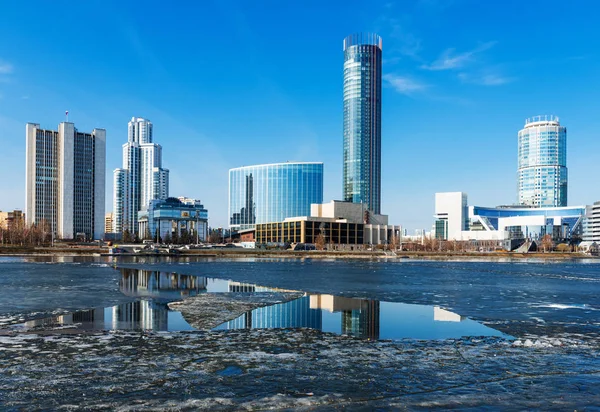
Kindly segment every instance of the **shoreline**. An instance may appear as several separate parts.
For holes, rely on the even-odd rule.
[[[108,255],[108,248],[88,247],[53,247],[0,247],[0,257],[48,257],[52,256],[69,257],[109,257],[114,259],[129,258],[213,258],[217,259],[260,258],[271,258],[294,259],[300,258],[323,259],[344,259],[397,260],[438,260],[442,261],[453,260],[459,261],[472,260],[492,261],[501,260],[523,260],[532,259],[549,261],[590,260],[596,260],[600,258],[580,253],[543,252],[527,253],[495,252],[444,252],[404,251],[400,252],[368,251],[274,251],[236,248],[235,250],[229,249],[211,249],[185,250],[175,254],[152,255],[134,254]]]

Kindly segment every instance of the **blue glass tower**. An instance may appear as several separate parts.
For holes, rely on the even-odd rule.
[[[568,184],[566,160],[566,127],[560,125],[559,118],[554,116],[537,116],[526,120],[525,127],[518,133],[518,200],[519,204],[537,207],[562,207],[567,206],[567,188]]]
[[[344,200],[356,203],[364,203],[366,208],[377,214],[380,214],[381,204],[381,85],[382,39],[378,35],[369,33],[348,36],[343,43],[344,57],[343,134],[344,138],[343,155],[343,190]]]
[[[229,170],[229,210],[230,228],[234,230],[241,230],[254,228],[256,224],[276,222],[282,222],[285,218],[310,215],[311,203],[323,203],[323,163],[295,162],[249,166]]]

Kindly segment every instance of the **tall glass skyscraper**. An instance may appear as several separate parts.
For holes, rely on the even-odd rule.
[[[323,163],[294,162],[249,166],[229,169],[229,206],[230,228],[237,230],[242,230],[252,228],[258,223],[280,222],[289,217],[306,216],[310,215],[311,203],[323,203]]]
[[[377,214],[380,214],[381,202],[381,85],[382,39],[377,34],[354,34],[345,38],[343,44],[344,56],[343,135],[344,139],[343,152],[343,190],[344,200],[356,203],[364,203],[366,208]]]
[[[568,184],[566,160],[566,146],[567,132],[566,127],[560,125],[559,118],[555,116],[536,116],[526,120],[525,127],[518,133],[518,200],[519,204],[537,207],[560,207],[567,206],[567,188]]]

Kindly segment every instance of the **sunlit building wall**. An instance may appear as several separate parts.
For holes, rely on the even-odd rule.
[[[106,131],[102,129],[95,129],[90,133],[81,132],[76,129],[74,124],[69,122],[61,122],[56,130],[41,129],[39,124],[30,123],[26,124],[26,224],[47,224],[49,230],[55,238],[70,239],[80,238],[91,239],[102,239],[104,234],[106,138]]]

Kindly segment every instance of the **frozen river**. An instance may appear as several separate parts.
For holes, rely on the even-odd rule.
[[[142,407],[225,408],[343,406],[367,408],[404,406],[418,408],[437,406],[469,409],[483,406],[529,408],[580,408],[600,405],[600,396],[594,388],[600,384],[600,264],[592,263],[485,262],[269,260],[152,259],[114,262],[103,259],[42,259],[0,258],[0,367],[10,372],[0,377],[0,400],[15,408],[31,405],[57,407],[72,404],[112,408],[136,401]],[[166,303],[204,294],[230,293],[248,295],[284,290],[306,293],[290,302],[250,310],[207,330],[195,331],[189,313],[170,310]],[[139,386],[124,386],[123,374],[140,376]],[[56,374],[67,387],[50,379]],[[48,363],[47,356],[64,362]],[[35,396],[26,391],[41,388]],[[161,379],[169,384],[152,384]],[[77,391],[88,392],[84,398]]]

